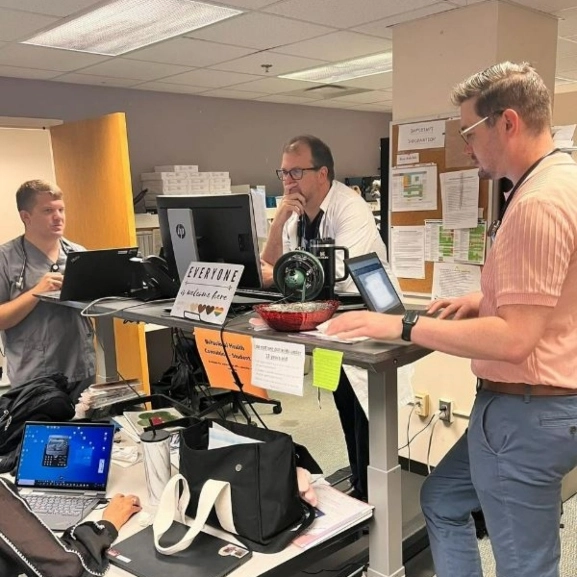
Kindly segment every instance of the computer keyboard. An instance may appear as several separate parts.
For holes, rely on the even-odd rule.
[[[92,502],[95,498],[79,497],[75,497],[60,495],[48,495],[27,495],[25,498],[31,509],[36,513],[40,515],[45,514],[55,515],[78,518],[82,516],[84,511]]]
[[[240,296],[258,298],[274,299],[279,298],[283,298],[283,294],[279,291],[275,289],[264,289],[238,288],[235,293],[236,296]]]

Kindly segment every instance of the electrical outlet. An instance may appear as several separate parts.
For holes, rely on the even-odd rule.
[[[440,421],[441,420],[452,424],[453,420],[453,404],[451,400],[439,399],[439,411],[441,411]]]
[[[421,393],[415,393],[414,396],[415,412],[419,417],[425,418],[429,416],[430,410],[430,398],[428,393],[419,392]]]

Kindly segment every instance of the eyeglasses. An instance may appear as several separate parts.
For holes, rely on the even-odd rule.
[[[289,170],[279,169],[276,170],[277,177],[283,182],[290,174],[291,179],[296,180],[302,180],[305,171],[318,171],[322,167],[310,167],[308,168],[294,168]]]
[[[502,114],[505,110],[498,110],[486,116],[467,128],[459,130],[459,134],[467,146],[470,144],[471,131],[489,119],[492,115],[498,115]]]

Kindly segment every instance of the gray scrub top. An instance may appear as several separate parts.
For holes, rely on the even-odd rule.
[[[89,320],[80,316],[79,311],[62,305],[39,301],[35,308],[19,324],[2,332],[7,361],[7,374],[12,386],[20,385],[35,378],[61,372],[72,382],[84,379],[95,374],[95,355],[92,324]],[[50,269],[53,264],[44,253],[24,238],[27,259],[24,274],[24,285],[21,291],[16,285],[24,262],[24,254],[22,248],[22,236],[0,246],[0,303],[4,303],[33,288]],[[60,271],[64,272],[67,252],[87,250],[81,246],[62,239],[58,261]]]

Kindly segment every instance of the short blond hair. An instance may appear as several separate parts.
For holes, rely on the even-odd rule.
[[[25,211],[29,212],[34,208],[38,194],[49,194],[54,200],[58,200],[62,198],[63,194],[60,188],[56,185],[44,180],[36,179],[38,180],[33,180],[27,181],[20,186],[16,193],[16,200],[18,212]]]
[[[540,134],[551,129],[552,118],[551,105],[551,96],[542,78],[529,63],[523,62],[518,64],[507,61],[490,67],[471,76],[454,87],[451,94],[451,100],[454,105],[459,106],[466,101],[476,97],[475,110],[480,117],[489,117],[487,123],[491,126],[495,121],[494,115],[507,109],[512,109],[517,112],[529,130],[535,134]]]

